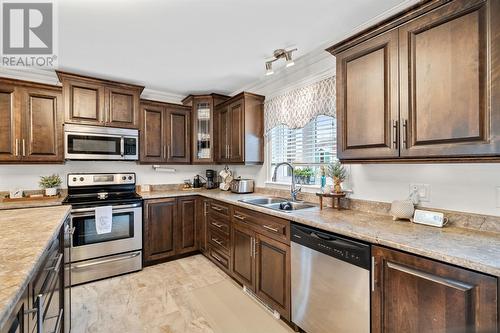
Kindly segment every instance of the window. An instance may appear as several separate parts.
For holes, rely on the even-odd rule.
[[[296,181],[302,184],[311,185],[320,184],[320,177],[319,170],[321,165],[332,162],[336,157],[336,121],[333,117],[320,115],[302,128],[298,129],[290,129],[284,125],[280,125],[271,129],[268,136],[268,140],[270,157],[270,170],[272,175],[277,164],[281,162],[290,162],[296,169]],[[276,182],[280,182],[291,183],[291,175],[289,168],[281,167],[278,171]]]

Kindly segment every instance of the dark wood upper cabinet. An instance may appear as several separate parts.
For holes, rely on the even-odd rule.
[[[243,92],[220,104],[216,109],[215,117],[216,121],[215,135],[216,139],[216,162],[221,163],[246,164],[262,164],[264,156],[264,125],[263,108],[264,96],[257,95]]]
[[[228,96],[216,94],[211,94],[207,95],[189,95],[181,102],[185,105],[191,107],[192,135],[192,164],[203,164],[212,163],[215,161],[214,154],[215,139],[214,132],[214,107],[230,98]]]
[[[398,31],[391,31],[356,46],[337,55],[337,154],[340,159],[371,157],[375,158],[392,157],[397,157],[399,153],[397,143],[397,122],[399,118],[398,101]]]
[[[164,103],[145,100],[141,100],[140,106],[141,120],[141,129],[140,133],[141,141],[140,163],[179,164],[186,164],[190,163],[191,153],[191,111],[189,107],[175,104]]]
[[[12,83],[2,80],[0,87],[0,161],[4,162],[15,161],[19,160],[21,157],[19,153],[19,142],[21,135],[21,123],[20,118],[21,114],[20,101],[19,97],[21,93],[19,87]]]
[[[59,87],[23,81],[6,79],[0,79],[0,162],[55,163],[60,163],[64,161],[63,140],[63,109],[61,88]]]
[[[372,294],[372,332],[464,332],[497,332],[498,326],[498,316],[497,312],[498,300],[497,279],[489,276],[400,252],[379,247],[372,247],[372,254],[375,260],[375,282]]]
[[[27,88],[23,98],[24,120],[24,134],[22,144],[23,161],[39,162],[60,162],[64,160],[63,137],[63,113],[62,109],[63,105],[62,96],[60,89]]]
[[[65,122],[70,123],[104,126],[139,129],[139,103],[140,95],[144,87],[135,85],[93,78],[89,77],[60,71],[56,71],[60,81],[62,82],[63,88],[64,106],[66,111]]]
[[[482,161],[500,158],[500,76],[496,75],[500,67],[500,2],[495,0],[455,0],[451,1],[428,1],[327,49],[337,57],[337,97],[338,155],[344,162],[403,161]]]
[[[167,132],[166,136],[167,146],[167,163],[189,163],[191,158],[191,129],[190,114],[191,110],[188,108],[180,106],[179,107],[167,106],[166,121],[167,123],[165,127]]]
[[[157,199],[144,201],[144,262],[149,263],[170,258],[176,253],[176,222],[178,218],[177,199],[173,198],[167,199]]]
[[[106,116],[107,114],[106,124],[113,127],[130,128],[139,128],[139,110],[140,89],[133,89],[135,90],[113,87],[109,87],[105,89],[106,102],[105,104],[107,109]]]
[[[164,150],[165,135],[166,131],[164,128],[166,115],[165,108],[162,104],[141,102],[140,108],[142,123],[140,134],[140,143],[141,147],[140,152],[140,162],[146,162],[159,163],[166,162],[166,155]]]
[[[197,197],[180,197],[178,200],[178,210],[177,233],[177,244],[176,248],[178,254],[196,251],[198,247],[197,232],[198,214],[199,214],[198,210]]]
[[[490,133],[490,112],[488,72],[488,49],[490,45],[488,38],[488,3],[484,1],[473,1],[457,0],[399,28],[400,42],[401,112],[402,133],[401,140],[401,156],[445,156],[468,155],[487,155],[493,152],[500,155],[500,139],[496,138],[500,132]],[[492,111],[498,113],[500,109],[497,104]],[[499,19],[500,15],[491,13]],[[500,122],[495,125],[499,128]]]

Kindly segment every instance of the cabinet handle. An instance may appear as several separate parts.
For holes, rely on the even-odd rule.
[[[220,229],[221,227],[222,229],[223,225],[215,222],[212,222],[211,224]]]
[[[398,147],[398,125],[399,121],[397,120],[393,120],[393,145],[394,149],[397,149]]]
[[[58,258],[55,265],[47,268],[45,269],[47,270],[57,272],[55,273],[59,272],[61,265],[63,257],[63,255],[62,253],[58,255]]]
[[[23,137],[22,142],[22,156],[26,156],[26,151],[25,147],[26,149],[25,144],[25,140]]]
[[[219,240],[216,238],[212,238],[212,242],[213,241],[217,244],[221,246],[223,246],[223,243]]]
[[[19,139],[15,139],[15,155],[16,157],[19,156]]]
[[[222,211],[222,208],[221,208],[217,206],[212,205],[212,209],[216,211]]]
[[[394,263],[388,262],[387,265],[389,268],[412,275],[416,277],[420,278],[440,284],[463,291],[471,290],[474,287],[471,285],[456,281],[424,272],[408,267]]]
[[[245,216],[238,215],[234,215],[234,219],[235,218],[239,220],[244,221],[245,220]]]
[[[221,263],[223,263],[222,259],[217,256],[217,255],[213,253],[211,254],[213,258],[214,258]]]
[[[267,225],[263,225],[263,229],[264,228],[271,231],[275,232],[279,232],[280,231],[276,228],[271,227]]]
[[[204,215],[206,216],[208,213],[208,204],[206,203],[204,203]]]
[[[374,292],[375,290],[375,277],[376,263],[375,258],[373,255],[371,258],[371,265],[372,263],[371,272],[371,291]]]
[[[408,131],[407,129],[408,125],[408,121],[405,119],[403,122],[403,140],[404,148],[407,149],[408,147],[408,139],[407,135]]]

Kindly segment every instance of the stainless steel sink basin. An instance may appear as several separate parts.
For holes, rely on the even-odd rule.
[[[262,205],[277,204],[288,201],[287,199],[276,197],[263,197],[259,198],[252,198],[239,200],[242,202],[251,204],[256,205]]]
[[[302,202],[292,202],[287,199],[276,197],[262,197],[260,198],[253,198],[238,200],[241,202],[247,203],[270,209],[276,210],[284,212],[289,212],[294,211],[311,208],[315,207],[315,205]]]

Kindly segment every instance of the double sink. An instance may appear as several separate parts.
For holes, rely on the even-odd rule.
[[[260,197],[258,198],[251,198],[239,200],[241,202],[258,206],[266,208],[285,212],[289,212],[294,211],[316,207],[315,205],[297,201],[289,201],[288,199],[276,197]]]

